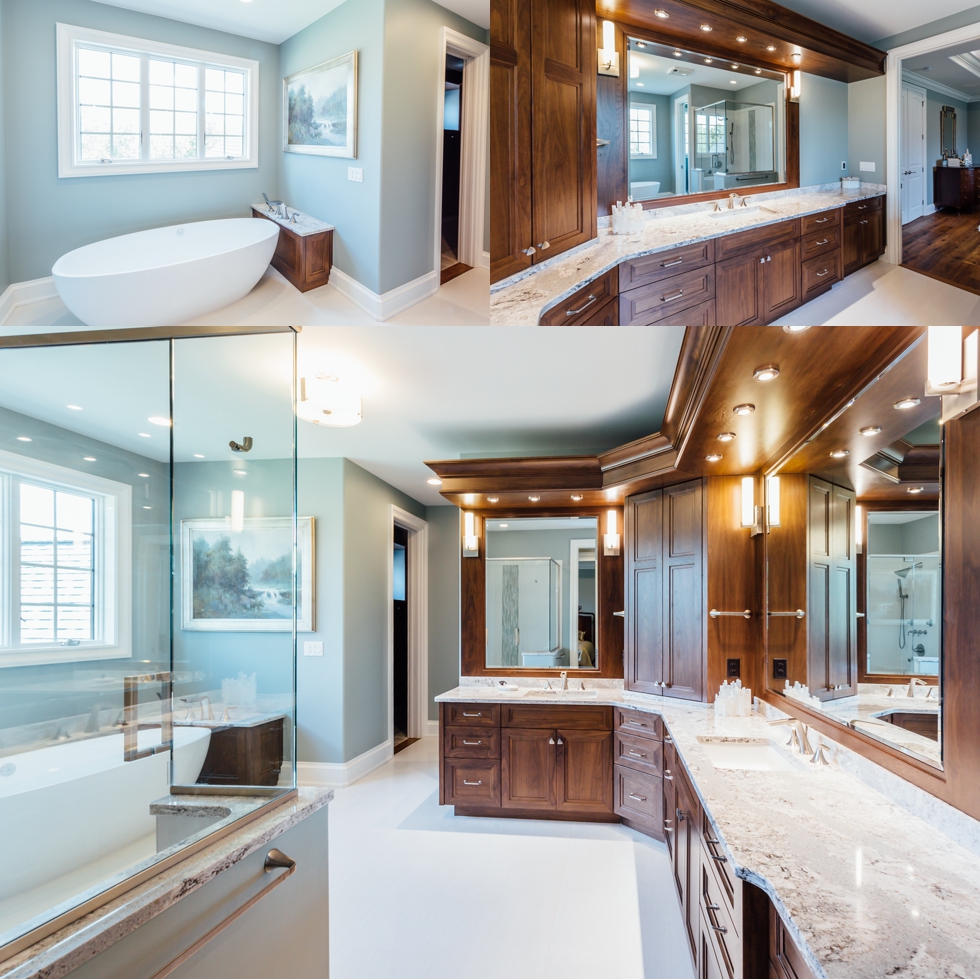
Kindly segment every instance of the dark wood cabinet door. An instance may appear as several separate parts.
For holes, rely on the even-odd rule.
[[[769,323],[799,306],[802,301],[801,256],[800,242],[797,238],[767,248],[763,270],[764,291],[763,306],[763,323]]]
[[[597,218],[596,172],[596,15],[592,0],[531,0],[532,196],[532,225],[533,262],[542,261],[595,237]]]
[[[832,489],[830,628],[829,644],[828,680],[835,699],[856,694],[856,668],[857,626],[856,609],[857,593],[855,512],[856,506],[856,492],[835,485]]]
[[[531,809],[552,810],[556,808],[556,786],[557,740],[555,730],[503,728],[501,732],[501,807],[508,809]]]
[[[674,779],[676,797],[674,813],[675,823],[673,863],[674,877],[681,905],[681,909],[692,953],[697,956],[700,928],[699,876],[700,872],[700,842],[699,838],[700,816],[697,798],[682,768],[678,765]]]
[[[865,219],[866,223],[862,225],[864,238],[863,262],[866,264],[874,260],[881,255],[884,249],[884,227],[883,212],[879,209],[868,213]]]
[[[717,263],[715,281],[715,303],[717,323],[726,326],[765,324],[764,290],[762,270],[765,259],[765,249],[757,249]]]
[[[490,232],[491,281],[496,281],[529,266],[532,258],[525,252],[531,245],[531,0],[491,0],[490,129],[490,188],[493,210]]]
[[[663,489],[663,584],[663,621],[664,695],[701,701],[704,693],[705,647],[704,637],[706,612],[704,607],[703,490],[701,479]]]
[[[609,731],[587,731],[559,728],[557,732],[557,809],[589,813],[613,813],[613,733]]]
[[[807,642],[808,685],[812,695],[824,700],[832,697],[832,685],[829,676],[831,620],[833,505],[833,485],[812,476],[809,481],[808,514],[808,535]]]
[[[700,979],[733,979],[733,972],[729,969],[722,966],[719,951],[715,946],[711,936],[710,925],[707,920],[702,920],[700,924],[701,932],[699,940],[700,944],[697,959],[697,974]]]
[[[663,823],[664,837],[673,866],[676,832],[676,791],[675,787],[677,764],[676,751],[672,742],[668,737],[664,741],[663,800]]]
[[[648,693],[659,693],[664,678],[662,616],[663,490],[659,490],[628,498],[625,512],[625,535],[627,553],[626,612],[626,688]]]
[[[861,219],[846,220],[843,227],[843,242],[842,251],[843,271],[845,276],[849,275],[861,267],[863,263],[862,230],[864,226],[860,223]]]

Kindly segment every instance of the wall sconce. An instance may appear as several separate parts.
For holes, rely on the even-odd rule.
[[[863,519],[863,508],[859,505],[855,507],[855,540],[857,552],[862,554],[863,548],[864,524]]]
[[[598,52],[598,74],[618,77],[620,73],[620,58],[616,46],[615,24],[609,20],[604,20],[602,31],[602,46]]]
[[[479,540],[476,529],[476,519],[474,514],[470,511],[464,511],[464,520],[463,557],[479,557]]]
[[[232,490],[231,495],[231,528],[233,533],[242,533],[244,529],[244,517],[245,495],[244,491],[238,490]]]
[[[767,479],[768,519],[768,528],[780,527],[780,481],[778,476],[772,476]]]
[[[741,482],[741,527],[750,528],[750,536],[755,536],[763,532],[762,519],[762,507],[755,505],[754,495],[755,483],[755,476],[744,476]]]
[[[941,419],[943,423],[975,405],[978,399],[978,331],[973,331],[964,341],[961,326],[928,326],[928,338],[927,379],[925,389],[926,396],[942,396],[942,410]]]
[[[333,427],[350,427],[360,423],[362,419],[362,404],[360,394],[349,385],[343,382],[335,375],[324,372],[318,372],[314,375],[301,377],[299,384],[299,396],[297,406],[297,417],[315,424]]]
[[[801,94],[802,78],[802,74],[801,70],[797,69],[792,72],[791,81],[791,86],[790,95],[792,100],[799,100]]]
[[[603,539],[603,552],[605,557],[619,557],[621,548],[621,539],[618,529],[618,519],[616,510],[608,510],[606,517],[606,532]]]

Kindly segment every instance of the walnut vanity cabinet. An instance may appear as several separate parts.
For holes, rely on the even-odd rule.
[[[612,269],[579,290],[543,315],[539,325],[553,326],[568,325],[617,325],[618,308],[617,303],[619,275],[617,269]],[[612,312],[613,323],[603,322]]]
[[[615,811],[627,825],[657,839],[664,840],[663,811],[664,750],[663,739],[663,723],[659,716],[616,706],[614,710],[614,752],[615,758],[614,781],[614,797]]]
[[[816,975],[788,933],[785,924],[774,906],[770,904],[768,909],[769,915],[769,979],[817,979]]]
[[[842,252],[843,274],[847,276],[879,258],[884,251],[883,197],[878,197],[865,200],[849,202],[843,209],[843,243]]]
[[[212,728],[206,757],[197,781],[202,784],[271,786],[278,785],[284,754],[284,729],[283,718],[279,717],[258,724],[218,726]]]
[[[331,273],[333,254],[333,229],[298,234],[293,228],[281,224],[276,249],[270,264],[301,292],[306,292],[327,284]],[[253,217],[272,221],[270,217],[254,206]]]

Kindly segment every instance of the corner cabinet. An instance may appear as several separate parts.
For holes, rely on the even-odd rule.
[[[596,127],[596,22],[594,5],[586,0],[491,0],[491,63],[490,96],[491,196],[496,203],[491,230],[491,281],[496,281],[596,237],[597,223],[595,131]]]
[[[883,254],[885,246],[883,198],[879,197],[861,201],[855,201],[845,205],[843,216],[843,275],[849,275],[877,259]]]

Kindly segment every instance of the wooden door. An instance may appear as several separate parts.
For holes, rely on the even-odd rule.
[[[676,805],[675,774],[677,767],[676,751],[670,738],[665,736],[664,743],[663,800],[663,821],[664,837],[673,866],[675,848],[676,826],[676,817],[675,813]]]
[[[674,876],[692,954],[696,956],[700,930],[699,878],[700,870],[700,850],[699,833],[700,815],[696,796],[682,768],[678,766],[674,774],[674,783],[676,798],[674,814],[675,822],[675,841],[673,865]]]
[[[559,728],[557,732],[557,810],[572,811],[586,813],[613,813],[613,733],[609,731],[590,731]]]
[[[702,701],[704,697],[706,659],[705,650],[705,619],[703,574],[704,568],[703,543],[703,489],[701,479],[663,489],[663,623],[664,695]]]
[[[491,282],[505,277],[531,265],[531,256],[526,252],[531,243],[531,0],[491,0],[490,131],[490,188],[493,210],[490,232]]]
[[[596,23],[594,3],[589,0],[531,0],[532,201],[532,226],[533,262],[538,262],[596,237],[597,212],[596,165]]]
[[[823,700],[832,699],[833,693],[830,675],[832,565],[833,503],[833,485],[810,476],[808,507],[808,554],[807,643],[808,683],[810,694]]]
[[[556,806],[555,781],[556,777],[557,741],[555,729],[536,729],[502,728],[501,733],[501,806],[506,809],[541,810],[554,810]]]
[[[863,263],[863,234],[862,229],[867,226],[861,223],[864,219],[852,219],[844,221],[843,232],[843,242],[842,255],[844,268],[842,273],[846,276],[860,268]]]
[[[855,521],[856,495],[853,491],[836,486],[832,486],[831,526],[831,576],[828,655],[828,684],[835,698],[855,695],[856,691],[857,608],[856,565],[856,542]]]
[[[717,323],[728,325],[756,325],[766,323],[764,301],[763,276],[762,270],[765,260],[765,251],[761,248],[716,263],[715,290],[715,304]]]
[[[763,323],[769,323],[799,306],[802,301],[802,281],[800,243],[798,239],[792,239],[767,248],[763,269]]]
[[[879,209],[868,213],[862,221],[862,264],[866,264],[876,259],[883,252],[883,212]]]
[[[626,571],[626,688],[648,693],[659,693],[664,678],[662,615],[663,490],[657,490],[629,498],[625,509]]]

